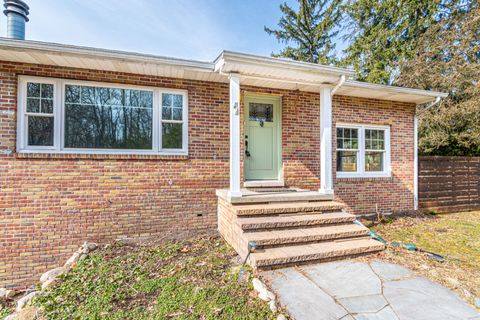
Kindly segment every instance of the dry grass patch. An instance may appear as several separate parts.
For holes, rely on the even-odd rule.
[[[237,319],[272,319],[273,316],[268,307],[253,294],[250,281],[238,282],[236,273],[232,272],[232,259],[237,255],[224,241],[217,237],[207,236],[200,236],[185,240],[160,243],[155,241],[143,242],[118,242],[97,251],[84,260],[47,293],[35,300],[35,304],[43,309],[45,317],[49,319]]]

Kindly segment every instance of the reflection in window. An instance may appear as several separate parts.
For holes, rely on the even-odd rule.
[[[337,171],[344,172],[356,172],[357,170],[358,142],[358,129],[352,128],[337,128]]]
[[[254,121],[273,122],[273,104],[253,103],[249,103],[249,119],[250,121]]]
[[[54,125],[53,110],[53,106],[54,88],[53,84],[28,82],[27,85],[26,106],[27,122],[27,144],[30,146],[53,146]]]
[[[162,148],[167,149],[182,149],[183,145],[183,96],[179,94],[174,94],[164,93],[162,96]]]
[[[365,129],[365,171],[372,172],[380,172],[384,171],[385,136],[384,130],[370,129]]]
[[[94,87],[78,85],[65,85],[65,147],[70,148],[128,149],[152,149],[153,101],[153,92],[148,91],[101,87]]]
[[[28,116],[28,145],[33,146],[53,146],[53,140],[54,118],[52,117]]]

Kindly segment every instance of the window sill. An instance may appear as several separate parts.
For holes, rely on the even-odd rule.
[[[99,152],[95,153],[85,153],[87,152],[80,153],[72,151],[66,152],[59,152],[43,150],[41,151],[19,151],[15,153],[16,158],[23,159],[65,159],[69,160],[74,159],[103,160],[110,160],[108,159],[117,160],[189,160],[189,155],[185,153],[113,153],[103,153]]]
[[[363,179],[389,179],[392,177],[390,172],[371,174],[355,174],[341,173],[337,172],[336,175],[336,179],[350,179],[354,180]]]

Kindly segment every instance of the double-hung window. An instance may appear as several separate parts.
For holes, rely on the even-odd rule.
[[[186,91],[132,86],[114,84],[31,77],[21,77],[19,81],[18,116],[18,152],[25,152],[127,154],[187,154],[188,150],[187,120],[188,116],[188,100]]]
[[[357,125],[355,124],[337,124],[336,133],[336,140],[337,178],[368,177],[390,177],[390,130],[388,126]]]

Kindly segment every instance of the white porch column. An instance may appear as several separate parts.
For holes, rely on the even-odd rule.
[[[332,102],[331,87],[322,87],[320,91],[320,164],[320,193],[330,194],[334,194],[333,185],[332,162]]]
[[[242,195],[240,187],[240,111],[240,78],[236,75],[229,75],[230,85],[230,184],[229,197],[239,197]]]

